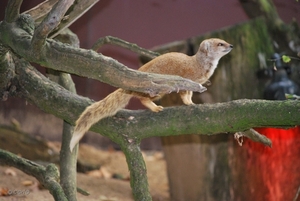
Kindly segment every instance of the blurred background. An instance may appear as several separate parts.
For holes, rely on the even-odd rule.
[[[69,28],[77,34],[80,40],[80,47],[89,49],[98,38],[109,35],[118,37],[138,45],[145,48],[149,48],[199,35],[247,21],[249,19],[245,13],[239,1],[235,0],[205,0],[201,1],[185,0],[181,1],[175,0],[162,1],[156,0],[139,1],[127,0],[117,1],[119,0],[101,0]],[[10,124],[13,118],[20,123],[22,130],[31,134],[37,136],[51,140],[60,140],[62,121],[49,114],[45,114],[34,106],[28,103],[23,99],[10,97],[7,101],[0,103],[0,120],[1,124]],[[116,89],[108,85],[94,80],[73,76],[77,89],[77,93],[95,100],[99,100]],[[135,69],[139,68],[140,64],[138,55],[127,50],[114,46],[106,45],[99,50],[102,54],[110,56],[129,67]],[[300,21],[300,7],[299,3],[293,0],[273,0],[275,5],[281,18],[288,24],[293,20]],[[97,135],[90,139],[90,135],[86,135],[83,141],[93,143],[94,145],[106,148],[107,144],[106,140]],[[25,11],[33,7],[42,2],[41,0],[24,0],[21,11]],[[160,140],[149,140],[145,144],[143,141],[143,148],[148,149],[160,149]],[[2,0],[0,3],[0,18],[3,19],[7,0]],[[128,108],[133,109],[138,109],[143,108],[137,100],[133,99]]]

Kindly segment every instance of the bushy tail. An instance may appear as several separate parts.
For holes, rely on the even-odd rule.
[[[76,122],[76,124],[72,138],[70,144],[70,150],[72,151],[74,147],[88,130],[89,130],[92,125],[104,118],[107,117],[115,115],[118,111],[124,108],[128,103],[132,96],[132,95],[125,93],[124,93],[123,89],[119,89],[110,94],[102,100],[98,102],[96,102],[86,108],[79,118]]]

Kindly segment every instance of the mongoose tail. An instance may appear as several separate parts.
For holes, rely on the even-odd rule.
[[[125,107],[131,99],[132,95],[128,94],[123,91],[123,89],[119,89],[110,94],[102,100],[98,102],[96,102],[87,107],[84,111],[80,116],[76,122],[76,125],[74,131],[73,136],[70,143],[70,150],[72,151],[75,146],[89,129],[94,124],[103,118],[115,115],[117,112]]]

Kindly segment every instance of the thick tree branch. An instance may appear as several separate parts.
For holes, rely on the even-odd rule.
[[[60,155],[60,183],[65,193],[69,200],[76,201],[77,199],[77,181],[76,183],[77,165],[78,145],[75,146],[74,151],[70,153],[69,146],[73,133],[74,127],[67,122],[65,120],[63,124],[62,141]],[[54,81],[72,93],[76,94],[76,90],[75,85],[70,75],[66,73],[54,71],[55,72],[51,76],[53,81]],[[68,29],[66,29],[54,39],[72,45],[70,46],[79,47],[79,40],[76,34],[75,34]],[[48,69],[49,71],[53,71],[53,70]]]
[[[138,141],[144,138],[156,136],[166,136],[198,133],[205,135],[210,135],[225,132],[231,133],[248,130],[253,127],[291,127],[295,125],[300,125],[300,101],[277,101],[255,100],[238,100],[225,103],[210,104],[206,104],[165,108],[162,112],[156,113],[146,110],[132,111],[124,110],[119,112],[116,116],[104,119],[92,127],[92,130],[110,138],[121,145],[129,140]],[[18,61],[16,65],[20,87],[20,90],[25,98],[46,112],[52,114],[73,124],[81,113],[92,101],[71,93],[47,79],[33,68],[25,61]]]
[[[177,76],[171,76],[139,72],[128,68],[114,59],[102,55],[90,50],[86,50],[65,45],[50,39],[48,39],[41,49],[37,50],[32,48],[31,43],[32,36],[14,23],[13,24],[2,22],[0,26],[0,41],[7,46],[13,49],[16,53],[22,57],[27,58],[28,61],[37,63],[49,68],[78,75],[95,79],[109,84],[118,87],[128,90],[146,93],[152,96],[154,96],[160,93],[169,93],[173,91],[186,90],[201,92],[205,91],[206,88],[190,80]],[[32,23],[26,16],[24,23]],[[34,25],[21,25],[21,27],[31,27]]]
[[[224,103],[210,104],[204,104],[192,106],[186,106],[165,108],[163,112],[157,114],[153,114],[149,111],[135,111],[119,113],[119,118],[117,122],[129,131],[123,133],[130,138],[137,137],[142,139],[143,138],[155,136],[163,136],[187,134],[191,134],[195,133],[207,135],[217,134],[223,132],[227,132],[231,133],[239,131],[244,131],[254,127],[291,127],[299,124],[300,122],[299,118],[300,102],[298,101],[276,101],[254,100],[237,100]],[[112,120],[106,119],[102,122],[110,128],[112,125],[108,123]],[[167,119],[172,115],[172,120]],[[98,126],[102,125],[101,121]],[[133,131],[134,129],[134,133],[128,133]],[[155,125],[154,127],[149,125]]]
[[[147,177],[147,173],[146,166],[142,153],[140,149],[140,141],[126,141],[121,148],[124,153],[126,157],[126,159],[130,173],[130,183],[133,193],[135,200],[143,200],[148,201],[152,200],[150,195]]]

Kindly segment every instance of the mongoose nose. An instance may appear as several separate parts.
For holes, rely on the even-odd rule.
[[[233,45],[230,44],[230,48],[233,48]]]

